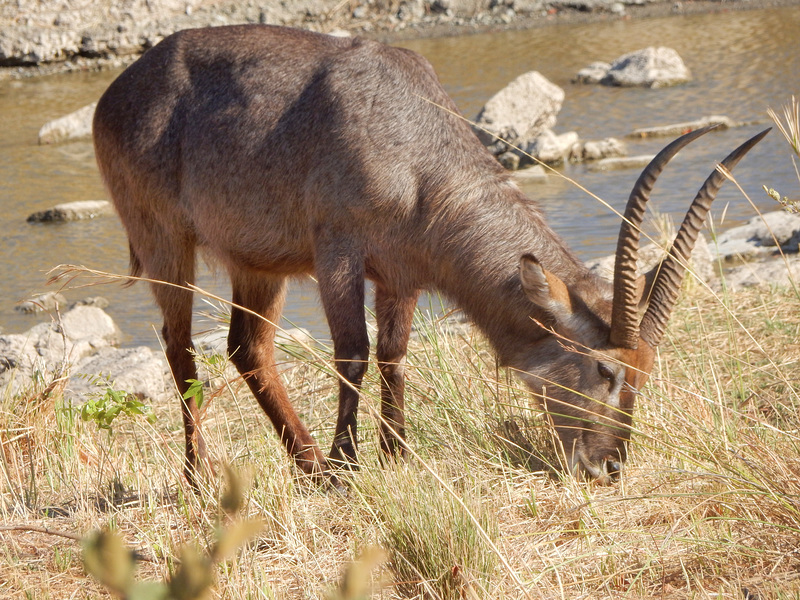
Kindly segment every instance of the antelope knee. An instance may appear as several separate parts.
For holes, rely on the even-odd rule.
[[[398,377],[404,377],[405,371],[406,359],[404,355],[394,360],[387,360],[379,362],[379,369],[383,378],[388,379]]]
[[[360,383],[367,370],[367,364],[366,359],[360,354],[355,354],[347,358],[342,358],[338,360],[339,365],[338,370],[348,381],[355,383]]]

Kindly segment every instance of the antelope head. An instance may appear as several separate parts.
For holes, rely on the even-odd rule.
[[[710,127],[686,134],[663,149],[643,171],[630,194],[618,240],[612,294],[589,277],[568,285],[530,255],[523,256],[520,263],[520,279],[527,297],[537,308],[536,315],[544,315],[539,324],[552,333],[539,341],[527,364],[522,366],[521,375],[543,404],[559,436],[569,468],[573,473],[587,475],[603,483],[616,478],[627,456],[635,397],[647,381],[653,367],[656,350],[662,338],[680,289],[687,263],[712,202],[725,178],[718,168],[709,176],[692,203],[671,248],[662,262],[646,275],[636,277],[639,239],[645,207],[656,179],[670,159],[687,144],[708,131]],[[730,171],[747,152],[767,134],[767,130],[746,141],[720,164]]]

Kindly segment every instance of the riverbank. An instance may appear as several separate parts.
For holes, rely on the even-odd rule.
[[[800,4],[800,0],[665,1],[619,0],[438,0],[285,0],[277,6],[259,4],[253,0],[233,4],[203,0],[133,0],[122,9],[109,0],[88,4],[75,0],[56,0],[33,2],[21,0],[14,6],[0,6],[0,81],[65,72],[116,68],[132,62],[143,52],[174,31],[188,28],[243,23],[263,23],[293,26],[328,33],[359,35],[387,42],[418,38],[464,35],[481,32],[536,28],[560,24],[650,18],[674,14],[690,14],[748,10]]]

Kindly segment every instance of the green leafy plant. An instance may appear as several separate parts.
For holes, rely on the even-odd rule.
[[[204,402],[204,397],[203,382],[196,379],[191,379],[186,381],[189,385],[189,387],[183,395],[183,399],[187,400],[193,397],[199,410],[202,407]]]
[[[151,425],[156,422],[156,417],[151,408],[137,396],[124,391],[117,390],[109,385],[102,394],[91,398],[78,409],[82,422],[94,422],[99,428],[111,431],[113,422],[120,416],[144,416]]]

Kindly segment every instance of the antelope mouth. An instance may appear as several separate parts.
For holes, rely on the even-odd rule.
[[[577,476],[582,476],[587,479],[591,479],[596,483],[602,485],[609,485],[619,480],[622,469],[622,464],[619,459],[609,455],[597,463],[591,461],[591,460],[581,448],[573,454],[571,469],[572,473]]]

